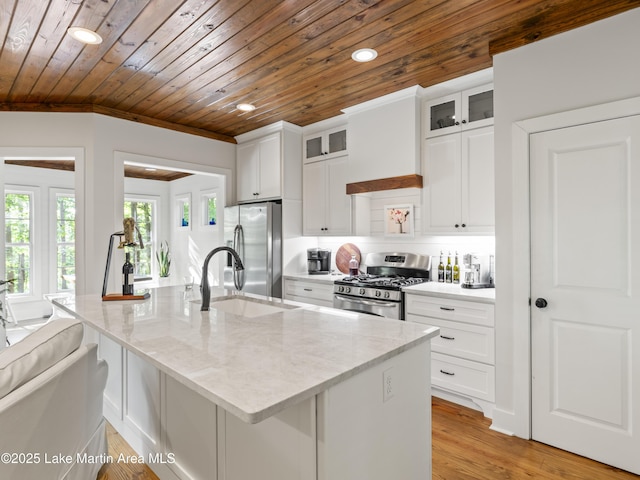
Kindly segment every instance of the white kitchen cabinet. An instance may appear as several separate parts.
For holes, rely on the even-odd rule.
[[[494,128],[490,126],[426,139],[423,157],[423,170],[425,178],[425,185],[423,195],[425,217],[423,221],[423,233],[441,234],[462,233],[493,233],[495,228],[494,163]]]
[[[281,137],[280,133],[274,133],[261,138],[237,146],[237,196],[238,202],[242,202],[281,198],[281,186],[282,170]]]
[[[346,178],[348,166],[348,157],[344,156],[336,158],[309,163],[303,165],[303,235],[348,235],[352,234],[351,225],[352,201],[351,196],[346,194]]]
[[[459,132],[470,129],[493,125],[493,84],[488,84],[426,101],[424,110],[425,116],[426,138]]]
[[[310,135],[304,137],[304,162],[314,161],[322,159],[327,159],[347,155],[347,130],[345,126],[340,126]]]
[[[285,299],[320,306],[333,307],[333,282],[322,283],[295,279],[285,278],[284,283]]]
[[[469,406],[463,399],[468,399],[471,403],[480,407],[486,416],[492,417],[495,399],[495,356],[494,305],[475,301],[455,300],[405,292],[406,304],[406,320],[440,327],[440,334],[432,340],[431,377],[434,395]]]

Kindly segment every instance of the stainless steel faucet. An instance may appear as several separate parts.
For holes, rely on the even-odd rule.
[[[245,269],[239,255],[233,248],[226,246],[220,246],[222,247],[217,247],[210,252],[205,259],[202,270],[201,290],[202,300],[201,311],[208,311],[210,303],[210,289],[208,281],[208,265],[211,258],[217,253],[221,251],[226,251],[233,255],[235,265],[234,266],[234,271],[241,271]]]

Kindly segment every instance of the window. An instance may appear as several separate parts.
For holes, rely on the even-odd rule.
[[[132,263],[134,263],[134,275],[148,277],[152,275],[154,246],[152,242],[153,234],[153,220],[155,213],[155,201],[151,200],[129,199],[125,199],[124,216],[133,218],[142,238],[144,245],[144,249],[136,248],[132,249]]]
[[[218,221],[217,200],[217,189],[211,189],[213,190],[201,191],[202,207],[201,209],[203,218],[202,219],[202,224],[205,226],[213,226],[217,225]]]
[[[71,291],[75,289],[75,231],[76,217],[75,198],[73,194],[56,193],[56,291]]]
[[[33,231],[33,193],[5,190],[5,270],[7,279],[15,279],[14,283],[9,285],[8,294],[28,294],[32,292],[32,273]]]

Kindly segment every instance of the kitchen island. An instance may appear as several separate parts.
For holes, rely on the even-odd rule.
[[[55,300],[56,306],[85,321],[89,340],[99,343],[101,356],[109,363],[110,371],[105,398],[105,416],[161,478],[244,479],[346,479],[431,478],[430,339],[437,334],[438,328],[213,288],[210,311],[201,313],[199,291],[175,287],[153,289],[148,300],[103,303],[96,294]]]

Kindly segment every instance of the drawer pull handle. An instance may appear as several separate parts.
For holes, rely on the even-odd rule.
[[[314,291],[310,288],[304,288],[304,291],[308,291],[309,292]]]
[[[446,375],[453,376],[456,374],[454,373],[448,372],[444,370],[440,369],[440,371],[441,373]]]
[[[440,335],[441,338],[447,340],[455,340],[455,337],[451,337],[442,335]]]
[[[446,311],[455,311],[455,308],[451,307],[442,307],[441,305],[440,309]]]

